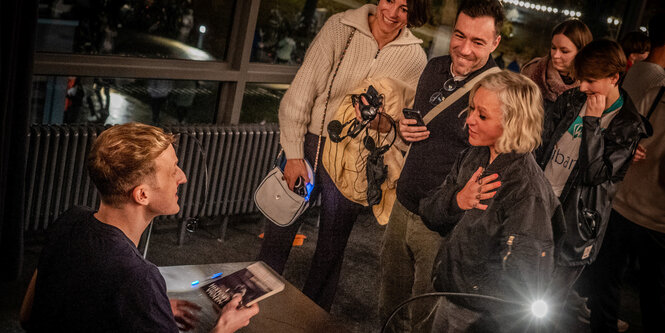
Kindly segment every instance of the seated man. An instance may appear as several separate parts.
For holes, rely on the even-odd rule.
[[[24,326],[28,332],[56,331],[87,332],[178,332],[179,328],[188,329],[197,321],[191,310],[199,308],[192,303],[167,299],[165,282],[157,267],[143,258],[136,247],[143,232],[153,218],[162,215],[176,214],[179,210],[177,191],[179,185],[186,182],[186,177],[177,164],[177,158],[173,147],[174,137],[158,128],[142,124],[132,123],[112,127],[101,134],[94,143],[88,156],[87,165],[90,177],[101,195],[101,203],[97,212],[76,207],[61,215],[49,230],[49,237],[42,251],[34,284],[34,298],[31,315],[22,310],[22,319],[28,319]],[[222,311],[213,332],[232,332],[249,324],[249,319],[260,311],[256,305],[238,308],[240,297],[235,297]],[[29,305],[34,276],[26,298]],[[29,313],[30,305],[23,307]]]

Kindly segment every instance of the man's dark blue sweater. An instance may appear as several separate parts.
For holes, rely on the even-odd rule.
[[[431,136],[425,140],[412,143],[409,154],[406,160],[397,185],[397,200],[412,213],[417,214],[420,200],[431,190],[441,184],[449,172],[459,153],[469,146],[467,135],[464,126],[466,119],[466,114],[460,113],[468,107],[469,93],[466,94],[440,113],[427,126]],[[445,97],[450,96],[454,91],[449,92],[442,89],[443,84],[452,77],[450,70],[452,61],[450,56],[440,56],[429,61],[420,78],[416,92],[414,104],[414,109],[422,111],[423,117],[435,106],[430,103],[430,98],[436,91],[441,91]],[[483,67],[467,76],[463,81],[457,82],[457,89],[487,69],[497,66],[491,56]]]
[[[143,258],[134,244],[120,229],[97,220],[90,209],[74,208],[59,217],[49,229],[47,242],[43,250],[39,261],[33,309],[27,328],[29,332],[179,332],[166,293],[166,284],[157,267]]]

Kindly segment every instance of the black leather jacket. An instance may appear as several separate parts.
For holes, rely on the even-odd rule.
[[[531,154],[502,153],[489,166],[489,149],[485,147],[470,147],[461,154],[443,183],[420,201],[419,212],[426,226],[445,237],[441,244],[433,271],[433,283],[436,291],[460,292],[494,296],[507,300],[530,304],[533,300],[525,297],[540,295],[549,284],[554,267],[554,243],[563,222],[563,214],[559,203],[548,182]],[[501,184],[494,198],[482,201],[489,206],[485,210],[474,209],[463,211],[457,205],[455,198],[480,165],[485,168],[481,177],[497,173]],[[479,311],[487,311],[494,314],[501,312],[506,304],[468,299],[461,300],[450,298],[454,303]]]
[[[618,184],[623,178],[629,166],[638,142],[642,137],[646,137],[646,127],[628,94],[621,90],[625,103],[604,131],[600,126],[600,117],[583,117],[582,139],[577,163],[573,168],[559,199],[562,205],[565,217],[566,232],[558,246],[557,264],[565,266],[576,266],[589,264],[594,261],[603,239],[611,209],[611,202],[616,192]],[[586,101],[587,97],[578,87],[565,92],[546,111],[542,145],[536,152],[536,158],[543,171],[552,155],[555,145],[578,115]]]

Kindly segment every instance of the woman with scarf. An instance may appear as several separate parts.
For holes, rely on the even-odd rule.
[[[540,88],[546,108],[551,104],[565,91],[578,86],[579,84],[571,75],[573,64],[573,60],[580,49],[593,40],[591,33],[587,26],[581,21],[576,19],[569,19],[555,26],[552,32],[550,54],[544,57],[539,58],[535,58],[522,67],[521,73],[533,80]]]

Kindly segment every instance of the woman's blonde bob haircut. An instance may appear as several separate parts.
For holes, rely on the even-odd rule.
[[[494,147],[498,153],[528,153],[536,149],[541,143],[541,138],[544,116],[542,96],[538,87],[534,82],[525,76],[506,70],[497,73],[491,74],[480,80],[471,90],[468,104],[473,105],[473,98],[476,91],[481,87],[496,93],[502,105],[503,115],[502,119],[503,133],[497,140]]]

